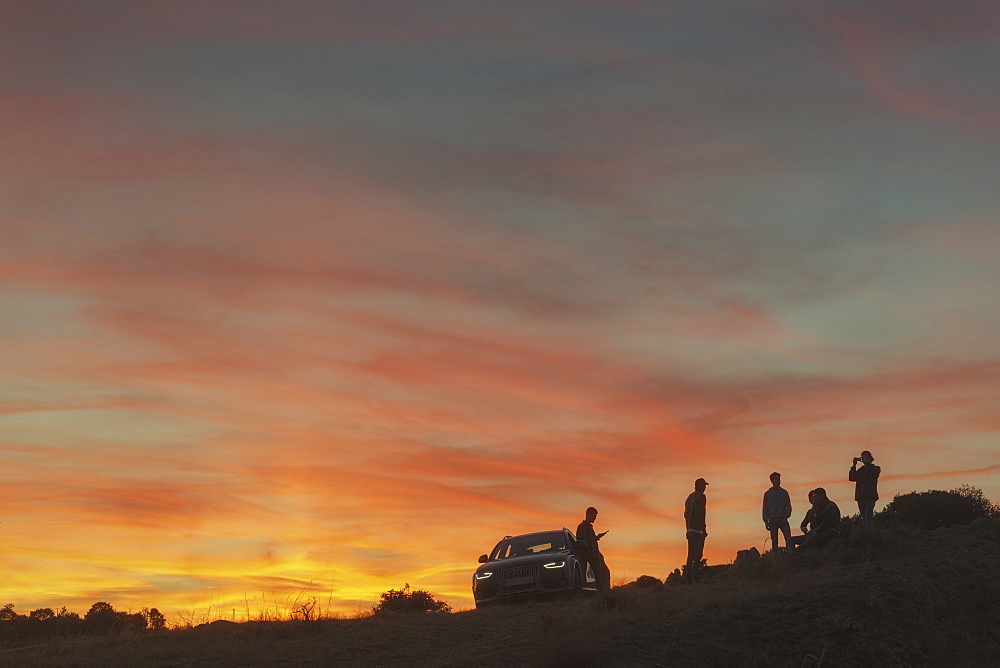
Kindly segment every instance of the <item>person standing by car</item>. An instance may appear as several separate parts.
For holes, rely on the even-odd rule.
[[[855,496],[861,516],[867,529],[871,528],[873,522],[874,506],[879,497],[877,490],[877,483],[881,470],[879,466],[874,465],[874,459],[870,451],[864,450],[859,457],[854,457],[852,467],[849,471],[849,481],[856,483]],[[863,464],[861,468],[857,468],[859,461]]]
[[[790,526],[788,520],[792,513],[792,506],[788,492],[781,485],[781,476],[779,472],[773,472],[770,476],[772,487],[764,493],[762,507],[763,520],[766,528],[770,533],[772,548],[772,552],[778,554],[778,534],[779,528],[784,537],[786,550],[788,550],[791,536]]]
[[[708,484],[704,478],[698,478],[695,482],[695,490],[686,498],[684,515],[686,526],[686,536],[688,544],[688,552],[685,570],[686,582],[691,583],[698,581],[705,541],[707,537],[706,524],[706,501],[705,490]]]
[[[593,525],[599,512],[593,507],[587,507],[585,514],[585,519],[578,525],[576,534],[578,553],[583,560],[590,565],[596,580],[596,585],[599,591],[608,591],[610,587],[610,571],[600,550],[597,542],[609,532],[605,531],[597,535]]]

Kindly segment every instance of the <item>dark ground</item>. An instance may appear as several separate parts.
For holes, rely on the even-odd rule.
[[[0,645],[0,666],[323,666],[328,665],[543,666],[1000,666],[1000,528],[996,521],[932,531],[883,530],[872,534],[856,531],[835,545],[806,555],[769,555],[738,570],[732,567],[704,584],[617,588],[605,596],[506,605],[481,611],[290,622],[215,623],[188,629],[94,638],[32,641],[30,647]]]

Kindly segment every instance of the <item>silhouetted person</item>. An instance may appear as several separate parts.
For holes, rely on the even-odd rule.
[[[870,451],[865,450],[861,453],[861,457],[854,457],[852,467],[849,471],[849,481],[855,482],[855,499],[858,503],[859,511],[866,528],[871,528],[872,524],[875,504],[878,499],[877,484],[881,469],[873,463],[874,459]],[[863,464],[861,468],[857,468],[859,461]]]
[[[794,548],[802,544],[810,531],[816,527],[815,490],[810,490],[807,496],[810,506],[807,510],[800,525],[801,536],[796,536],[791,539],[791,546]]]
[[[810,490],[807,496],[810,506],[807,510],[800,525],[800,529],[803,534],[809,533],[812,528],[815,528],[815,512],[813,508],[815,494],[815,490]]]
[[[806,535],[793,538],[791,543],[799,549],[822,546],[839,536],[841,524],[841,516],[839,508],[836,503],[829,499],[824,488],[816,488],[812,494],[813,505],[812,509],[813,515],[810,519],[813,528]]]
[[[776,554],[778,550],[778,530],[784,535],[786,550],[790,547],[791,532],[788,520],[792,512],[792,506],[788,492],[780,486],[781,480],[780,472],[773,472],[770,476],[772,487],[764,493],[762,507],[762,516],[766,529],[770,532],[772,549]]]
[[[706,536],[706,501],[705,490],[708,484],[704,478],[698,478],[695,482],[695,490],[686,498],[684,515],[686,524],[686,536],[688,544],[688,552],[685,574],[687,582],[695,582],[699,580],[700,570]]]
[[[586,511],[584,520],[578,525],[576,536],[578,542],[575,547],[580,557],[589,563],[593,572],[598,590],[607,592],[610,588],[610,571],[599,548],[598,542],[607,532],[595,533],[593,524],[598,514],[597,508],[589,507]]]

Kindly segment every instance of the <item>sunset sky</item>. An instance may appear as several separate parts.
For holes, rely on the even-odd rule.
[[[575,526],[593,504],[613,578],[664,577],[684,561],[683,502],[697,476],[708,479],[708,562],[730,562],[737,549],[765,546],[759,507],[771,470],[782,472],[799,524],[810,488],[823,485],[845,513],[857,512],[847,474],[852,458],[868,448],[882,467],[880,510],[896,493],[972,484],[1000,501],[1000,4],[975,0],[629,1],[24,0],[2,3],[0,23],[0,604],[85,610],[97,600],[130,610],[153,605],[170,615],[244,613],[246,599],[289,600],[306,592],[340,613],[369,609],[379,592],[408,583],[466,608],[477,557],[504,535]]]

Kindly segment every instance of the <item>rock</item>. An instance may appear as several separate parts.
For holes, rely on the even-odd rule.
[[[735,568],[737,572],[744,570],[749,566],[757,562],[761,559],[761,555],[755,546],[748,549],[738,551],[734,563]]]

